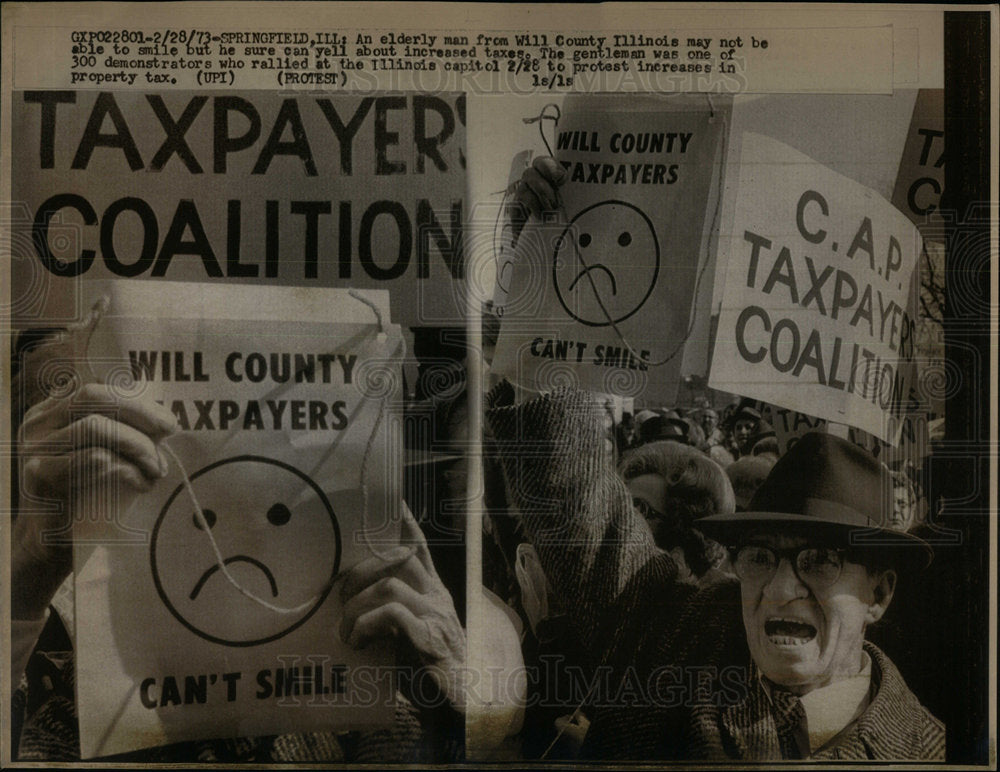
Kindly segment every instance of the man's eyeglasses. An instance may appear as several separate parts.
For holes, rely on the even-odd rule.
[[[739,580],[755,583],[767,583],[776,574],[781,558],[787,558],[802,581],[814,589],[818,589],[828,587],[837,581],[841,573],[847,550],[831,548],[809,547],[785,550],[778,550],[758,545],[745,545],[734,549],[733,567]]]

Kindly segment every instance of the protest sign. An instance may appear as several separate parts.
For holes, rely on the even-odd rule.
[[[97,517],[82,517],[74,529],[77,634],[78,702],[82,754],[85,758],[178,741],[370,726],[392,721],[395,690],[390,656],[381,644],[358,653],[339,641],[341,602],[334,583],[344,570],[398,542],[401,453],[398,422],[391,409],[399,394],[400,329],[389,324],[387,293],[313,289],[224,287],[198,284],[117,281],[88,287],[111,301],[92,336],[87,362],[94,378],[131,399],[140,394],[170,407],[179,430],[165,440],[168,473],[126,509],[118,508],[112,491]]]
[[[292,95],[277,92],[81,91],[19,91],[13,95],[12,199],[25,207],[12,225],[17,252],[11,283],[19,289],[14,316],[16,324],[73,317],[79,280],[127,277],[196,282],[389,289],[394,321],[407,324],[460,323],[464,318],[463,196],[465,187],[464,98],[459,95]]]
[[[780,455],[784,455],[801,437],[810,432],[827,432],[827,424],[825,420],[796,411],[774,405],[769,405],[765,417],[774,429]]]
[[[923,89],[918,92],[891,200],[918,228],[924,240],[919,262],[921,313],[917,328],[917,350],[920,355],[918,391],[922,404],[905,419],[900,446],[889,455],[896,460],[905,459],[920,465],[929,452],[928,421],[945,412],[944,396],[949,384],[949,366],[945,360],[943,329],[945,297],[945,243],[949,218],[941,213],[940,206],[944,192],[945,173],[944,94],[943,89]]]
[[[516,258],[516,240],[514,236],[514,226],[507,214],[505,205],[517,187],[523,173],[530,167],[532,151],[521,151],[515,155],[511,162],[505,189],[504,203],[499,207],[493,229],[491,243],[495,265],[495,280],[492,297],[492,312],[503,317],[508,302],[511,280]]]
[[[509,295],[520,302],[511,303],[504,314],[493,369],[527,388],[547,389],[565,379],[597,392],[674,402],[677,392],[684,345],[691,329],[692,301],[706,262],[704,243],[710,224],[709,192],[718,173],[718,152],[725,120],[703,96],[637,100],[629,111],[615,97],[587,97],[566,101],[553,134],[553,152],[566,173],[557,215],[552,221],[527,223],[519,239]]]
[[[915,346],[913,301],[916,260],[921,248],[920,235],[908,219],[877,193],[828,169],[782,143],[748,132],[743,137],[733,245],[729,260],[710,383],[713,388],[745,394],[820,418],[857,426],[895,445],[903,416],[912,402],[912,364]]]
[[[938,211],[944,188],[945,147],[944,142],[944,89],[922,89],[918,93],[914,106],[909,130],[906,139],[892,196],[892,203],[920,228],[925,239],[944,240],[944,223],[940,219]]]

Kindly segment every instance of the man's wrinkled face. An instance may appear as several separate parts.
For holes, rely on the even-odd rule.
[[[793,557],[784,556],[779,559],[776,571],[768,580],[748,581],[740,576],[744,623],[751,655],[765,678],[799,695],[860,672],[862,648],[866,626],[880,618],[891,597],[895,575],[892,571],[870,574],[864,566],[844,560],[838,578],[826,587],[811,587],[796,573]],[[804,547],[822,546],[803,537],[765,533],[751,537],[746,544],[796,552]]]

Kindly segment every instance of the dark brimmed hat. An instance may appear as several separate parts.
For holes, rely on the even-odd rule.
[[[747,511],[728,515],[718,514],[699,519],[694,525],[709,536],[727,544],[733,544],[740,535],[765,524],[778,530],[822,532],[829,537],[843,540],[847,547],[872,550],[872,555],[884,556],[889,564],[905,563],[926,566],[934,555],[929,543],[895,525],[894,486],[888,469],[864,449],[847,440],[828,434],[815,432],[804,435],[775,465],[750,502]]]
[[[741,419],[747,419],[759,422],[762,418],[761,413],[750,405],[740,405],[731,417],[731,421],[735,424],[735,422]]]
[[[689,426],[682,418],[669,416],[656,416],[643,422],[639,431],[641,442],[646,443],[665,440],[672,440],[684,443],[688,443]]]

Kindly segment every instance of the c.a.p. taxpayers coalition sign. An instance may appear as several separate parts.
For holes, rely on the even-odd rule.
[[[922,238],[908,218],[875,192],[827,168],[782,143],[749,132],[743,136],[733,239],[710,377],[712,388],[748,395],[816,417],[855,426],[895,445],[902,419],[912,403],[912,363],[915,349],[914,284]]]
[[[74,309],[79,280],[124,278],[224,283],[389,289],[395,322],[411,325],[461,324],[465,313],[462,223],[465,182],[465,106],[462,94],[305,95],[262,91],[78,91],[18,91],[12,95],[12,200],[18,203],[13,229],[12,312],[15,324],[75,317],[87,309]]]
[[[709,193],[718,174],[718,153],[728,105],[711,105],[704,96],[634,99],[626,107],[618,96],[588,96],[568,99],[553,134],[555,159],[565,168],[565,183],[559,188],[560,208],[552,221],[529,221],[519,238],[493,368],[526,388],[546,389],[565,378],[594,391],[670,401],[675,399],[697,278],[706,258],[704,246],[710,219]]]
[[[344,290],[228,287],[196,284],[119,281],[87,289],[106,293],[111,303],[92,336],[87,361],[93,377],[133,399],[140,391],[171,409],[179,430],[165,440],[168,474],[122,512],[112,491],[106,493],[101,510],[75,524],[77,686],[82,754],[84,758],[177,741],[381,725],[392,721],[395,690],[391,655],[380,645],[358,652],[341,643],[338,632],[341,604],[334,582],[346,568],[398,542],[401,455],[393,405],[399,394],[400,329],[390,324],[387,292],[368,291],[361,300]]]

